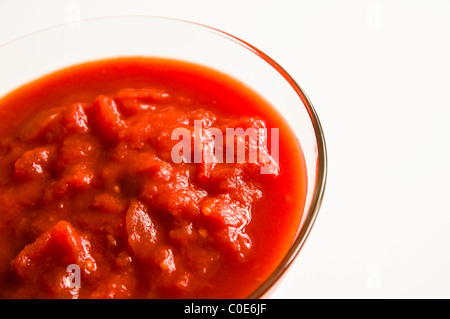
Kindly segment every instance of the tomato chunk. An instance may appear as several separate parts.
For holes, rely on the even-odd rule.
[[[244,256],[252,246],[251,240],[245,232],[245,228],[251,220],[251,207],[231,199],[229,195],[220,195],[216,197],[210,197],[204,200],[201,210],[203,215],[204,215],[214,228],[218,228],[220,232],[215,231],[214,234],[221,234],[222,237],[218,237],[223,243],[239,253],[240,256]]]
[[[147,207],[142,203],[138,201],[133,201],[130,205],[126,214],[126,226],[128,237],[128,242],[134,254],[140,259],[146,261],[153,260],[155,248],[157,241],[157,230],[149,214]]]
[[[101,95],[95,99],[92,109],[93,120],[97,127],[98,132],[108,141],[117,141],[120,131],[126,127],[126,124],[123,120],[118,110],[115,102],[112,98],[105,96]]]
[[[89,104],[83,103],[75,103],[65,110],[63,120],[63,124],[65,128],[68,133],[76,133],[80,134],[87,133],[89,130],[88,122],[88,118],[85,111],[86,108],[89,108]]]
[[[176,216],[194,216],[199,214],[200,203],[203,198],[207,196],[207,192],[199,188],[192,183],[189,178],[189,172],[180,172],[172,177],[168,182],[164,181],[148,180],[144,185],[141,194],[142,200],[151,205],[164,210]]]
[[[25,152],[15,163],[15,174],[18,178],[23,179],[29,180],[41,177],[45,174],[50,160],[51,153],[53,153],[52,148],[44,147],[39,147],[32,150]]]
[[[84,275],[89,275],[96,271],[96,262],[89,252],[90,244],[88,240],[77,232],[70,223],[64,221],[60,221],[51,229],[42,235],[33,242],[25,247],[16,257],[11,263],[12,268],[18,276],[25,278],[34,277],[36,272],[50,271],[54,267],[58,265],[66,269],[68,265],[74,264],[78,265],[82,270]],[[53,267],[42,267],[42,264],[51,265]]]
[[[62,115],[63,107],[58,107],[56,108],[44,109],[32,118],[25,123],[20,132],[21,139],[25,142],[34,142],[45,137],[47,134],[50,140],[53,138],[58,136],[61,132],[60,126],[58,124],[61,119]]]

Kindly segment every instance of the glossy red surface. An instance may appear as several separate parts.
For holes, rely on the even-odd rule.
[[[276,111],[258,95],[239,82],[213,70],[179,61],[143,58],[118,58],[79,65],[48,75],[13,92],[0,101],[0,290],[1,298],[242,298],[251,294],[272,272],[289,249],[298,230],[306,194],[306,176],[304,159],[296,138]],[[227,128],[279,128],[279,166],[272,166],[272,174],[261,174],[261,167],[271,165],[269,148],[247,142],[246,151],[256,147],[259,155],[257,162],[227,163],[206,160],[212,149],[208,128],[216,128],[225,133]],[[172,151],[179,141],[172,134],[176,128],[184,128],[196,139],[195,121],[202,121],[200,134],[202,161],[174,162]],[[73,288],[72,273],[67,270],[69,265],[78,265],[81,285]]]

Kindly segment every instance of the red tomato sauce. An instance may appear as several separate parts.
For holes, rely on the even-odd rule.
[[[278,113],[257,94],[239,82],[221,73],[191,63],[155,58],[118,58],[81,64],[51,74],[17,89],[0,100],[0,298],[246,298],[272,273],[292,244],[300,222],[306,194],[306,176],[304,159],[298,141]],[[171,151],[178,141],[171,138],[173,130],[181,127],[194,134],[194,120],[201,121],[204,130],[213,126],[225,133],[226,128],[279,128],[279,161],[272,174],[261,174],[260,168],[268,161],[232,163],[208,162],[205,158],[211,139],[202,139],[203,161],[174,163]],[[255,146],[266,158],[270,158],[270,149],[246,142],[246,151]]]

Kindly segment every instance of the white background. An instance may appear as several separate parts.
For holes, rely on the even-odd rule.
[[[408,1],[359,0],[271,1],[259,0],[133,1],[0,0],[0,44],[36,30],[70,21],[74,14],[84,18],[125,14],[155,15],[186,19],[215,27],[237,36],[256,46],[280,63],[300,84],[313,102],[325,130],[329,159],[329,175],[324,202],[312,232],[294,264],[273,294],[272,298],[450,298],[450,292],[450,144],[450,0]]]

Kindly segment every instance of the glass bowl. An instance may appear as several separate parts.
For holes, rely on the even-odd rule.
[[[307,239],[318,213],[325,189],[327,166],[327,159],[324,135],[316,112],[303,90],[285,70],[271,58],[253,46],[238,38],[217,29],[191,22],[161,17],[135,16],[90,19],[49,28],[20,38],[0,46],[0,97],[22,85],[42,76],[65,67],[89,61],[108,58],[132,56],[149,56],[171,58],[200,64],[222,72],[240,81],[258,93],[275,107],[291,128],[298,139],[303,150],[307,168],[307,194],[302,219],[296,237],[287,253],[270,275],[248,298],[266,298],[296,257]]]

